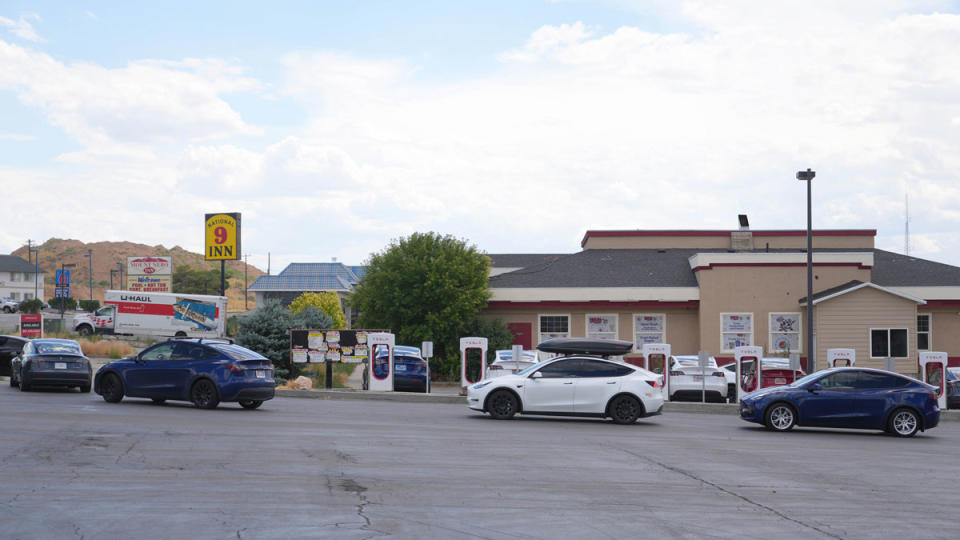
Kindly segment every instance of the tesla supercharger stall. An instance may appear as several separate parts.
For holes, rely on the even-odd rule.
[[[370,373],[368,389],[372,391],[393,391],[395,335],[391,333],[368,333],[367,341],[369,348],[369,365]],[[388,353],[385,357],[379,358],[379,352],[383,347],[387,347]]]
[[[644,369],[662,376],[661,388],[664,395],[665,400],[669,400],[669,379],[667,366],[667,362],[671,352],[671,344],[656,344],[644,343],[641,350],[644,360]]]
[[[762,363],[760,360],[763,355],[763,351],[762,347],[756,346],[741,346],[734,349],[736,365],[737,396],[737,403],[741,400],[743,396],[760,388],[762,377]]]
[[[465,395],[467,386],[471,385],[485,378],[486,370],[486,355],[488,347],[488,339],[484,337],[468,337],[460,339],[461,365],[461,392]],[[479,377],[476,381],[468,379],[467,361],[467,351],[471,349],[480,349],[480,366]]]
[[[920,352],[919,357],[920,370],[923,382],[933,385],[937,388],[938,404],[942,410],[947,410],[946,380],[945,375],[948,364],[948,357],[946,352]]]
[[[827,362],[829,368],[842,367],[852,367],[855,365],[856,357],[855,349],[841,348],[835,348],[831,349],[827,349]]]

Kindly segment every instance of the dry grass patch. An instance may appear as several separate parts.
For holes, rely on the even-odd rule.
[[[136,351],[124,341],[102,340],[92,341],[85,339],[79,339],[77,340],[86,356],[105,356],[113,359],[117,359],[134,355]]]

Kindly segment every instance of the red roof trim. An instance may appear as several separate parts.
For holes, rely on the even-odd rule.
[[[930,306],[951,307],[955,307],[960,306],[960,300],[950,299],[934,299],[932,300],[926,300],[926,306]]]
[[[723,237],[739,231],[725,230],[587,230],[581,243],[582,248],[590,237],[654,237],[658,236],[667,237]],[[814,230],[812,235],[820,237],[843,236],[863,236],[876,237],[877,229],[837,229],[835,230]],[[754,237],[772,237],[776,236],[799,237],[806,236],[807,230],[748,230]]]
[[[694,272],[713,269],[715,267],[806,267],[806,262],[800,262],[798,263],[711,263],[705,266],[700,266],[693,268]],[[841,266],[854,266],[860,269],[864,269],[868,270],[873,267],[856,262],[851,262],[847,263],[841,262],[832,262],[830,263],[814,263],[813,266],[818,267]]]
[[[486,308],[495,309],[563,308],[699,308],[699,299],[689,301],[596,301],[573,302],[561,301],[522,302],[500,301],[489,301]]]

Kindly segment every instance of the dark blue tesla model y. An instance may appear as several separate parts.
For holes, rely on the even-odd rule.
[[[917,380],[891,372],[865,368],[844,367],[818,371],[786,386],[767,388],[749,394],[741,400],[740,415],[743,420],[762,424],[774,431],[787,431],[796,426],[882,430],[897,436],[910,437],[921,431],[933,428],[938,424],[940,416],[935,387]]]

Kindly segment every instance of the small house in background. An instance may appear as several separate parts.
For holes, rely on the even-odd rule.
[[[286,306],[303,293],[310,292],[319,293],[328,291],[337,293],[349,325],[354,320],[355,312],[344,301],[365,273],[366,267],[345,265],[339,262],[327,263],[291,263],[277,275],[266,275],[258,277],[246,290],[254,293],[256,305],[261,306],[265,300],[278,300]]]
[[[37,276],[36,272],[36,265],[18,256],[10,255],[0,255],[0,297],[8,297],[18,301],[34,299],[35,295],[43,299],[44,275],[42,268]]]

